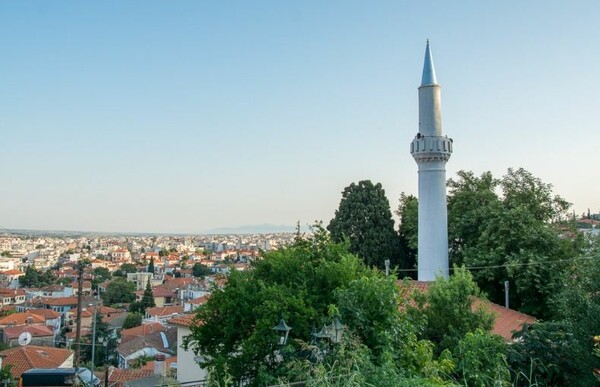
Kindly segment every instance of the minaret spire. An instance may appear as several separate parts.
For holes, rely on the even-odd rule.
[[[426,49],[423,69],[421,86],[438,84],[437,82],[433,60],[430,48],[429,39],[427,39]]]
[[[441,88],[437,83],[429,42],[427,41],[421,86],[419,88],[419,131],[411,143],[411,153],[418,166],[419,192],[418,225],[418,281],[431,281],[435,279],[436,275],[449,276],[446,190],[446,176],[445,165],[452,153],[453,147],[453,140],[442,134],[441,105]]]

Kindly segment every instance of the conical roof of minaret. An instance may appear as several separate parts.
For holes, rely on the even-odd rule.
[[[431,52],[429,42],[429,40],[427,40],[426,50],[425,55],[421,86],[432,85],[437,85],[437,81]]]

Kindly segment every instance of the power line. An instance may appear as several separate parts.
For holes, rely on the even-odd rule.
[[[514,263],[510,263],[499,265],[470,266],[464,267],[468,270],[494,269],[500,268],[517,267],[528,266],[543,265],[555,263],[560,263],[571,262],[581,260],[592,260],[600,258],[600,257],[578,257],[576,258],[564,259],[530,262]],[[419,270],[415,268],[416,269],[397,269],[396,272],[416,272]],[[453,266],[450,270],[454,270]]]

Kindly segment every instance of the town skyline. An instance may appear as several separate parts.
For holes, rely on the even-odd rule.
[[[591,115],[599,101],[594,86],[600,83],[600,55],[592,50],[600,41],[593,16],[600,6],[592,1],[489,4],[455,3],[415,4],[342,2],[241,3],[214,3],[110,2],[99,3],[37,2],[0,4],[0,41],[6,55],[0,65],[0,133],[4,145],[0,157],[0,229],[22,229],[193,234],[227,226],[312,224],[316,219],[326,223],[333,217],[345,186],[363,179],[381,182],[394,211],[401,192],[417,195],[416,166],[407,148],[418,129],[417,97],[425,40],[430,39],[443,95],[444,128],[460,150],[447,164],[447,178],[454,178],[458,170],[490,171],[498,178],[510,168],[522,167],[554,187],[554,192],[572,203],[574,213],[600,212],[600,184],[594,178],[593,158],[600,136]]]

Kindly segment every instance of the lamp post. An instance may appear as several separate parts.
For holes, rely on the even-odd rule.
[[[283,346],[287,344],[287,343],[289,332],[292,328],[288,326],[282,316],[281,318],[278,325],[272,328],[273,330],[277,331],[277,332],[279,336],[279,340],[278,342],[280,346]]]

